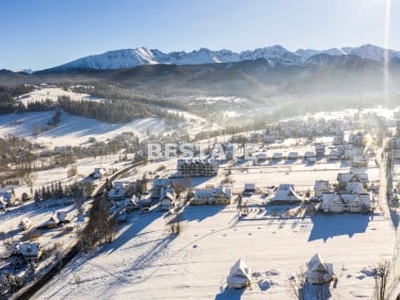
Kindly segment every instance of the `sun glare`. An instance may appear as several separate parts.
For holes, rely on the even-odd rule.
[[[386,0],[385,3],[386,7],[385,8],[385,19],[384,46],[384,85],[385,103],[388,103],[389,87],[389,55],[388,51],[389,47],[390,39],[389,40],[390,34],[390,29],[391,7],[391,0]]]

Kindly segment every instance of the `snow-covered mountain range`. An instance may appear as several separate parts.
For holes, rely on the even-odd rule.
[[[326,54],[331,56],[350,55],[355,55],[361,58],[374,60],[379,62],[383,62],[386,51],[389,61],[400,61],[400,51],[390,50],[386,50],[378,46],[367,44],[359,47],[351,47],[335,48],[324,50],[302,49],[292,52],[279,45],[270,46],[253,50],[243,51],[239,53],[228,50],[224,50],[214,51],[204,48],[190,52],[183,52],[185,51],[165,53],[156,49],[147,49],[143,47],[132,49],[126,49],[109,51],[102,54],[87,56],[53,68],[58,70],[79,69],[86,69],[86,68],[103,70],[110,69],[132,68],[142,65],[167,64],[186,65],[194,65],[216,63],[238,62],[246,60],[254,60],[262,58],[272,63],[292,64],[304,64],[310,57],[321,54]]]

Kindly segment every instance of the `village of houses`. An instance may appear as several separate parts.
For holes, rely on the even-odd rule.
[[[382,201],[381,179],[382,175],[380,149],[371,143],[370,133],[349,128],[347,119],[341,121],[324,122],[326,130],[334,134],[307,138],[282,138],[275,132],[249,134],[249,140],[257,146],[252,159],[244,159],[239,144],[235,144],[235,137],[223,141],[226,153],[237,147],[227,159],[221,160],[215,155],[194,158],[178,157],[168,160],[159,159],[136,167],[133,172],[114,177],[110,188],[103,191],[110,204],[110,214],[117,219],[121,233],[113,243],[117,243],[120,237],[126,245],[136,240],[139,245],[143,235],[155,230],[159,232],[154,240],[175,234],[173,241],[169,240],[164,249],[145,254],[150,249],[137,247],[129,261],[136,262],[138,257],[151,256],[148,262],[135,269],[143,277],[149,276],[150,269],[181,259],[182,253],[198,250],[197,259],[185,257],[186,261],[179,261],[185,267],[176,272],[185,272],[187,290],[162,278],[172,276],[171,270],[160,269],[156,281],[165,298],[174,299],[195,293],[197,299],[233,299],[238,298],[259,299],[297,299],[303,283],[311,286],[305,299],[350,299],[358,297],[371,298],[375,292],[373,269],[381,259],[394,259],[397,237],[391,220],[387,201]],[[31,203],[15,207],[9,204],[16,200],[15,191],[1,192],[0,203],[4,212],[0,215],[3,238],[3,261],[1,267],[3,272],[33,278],[46,270],[46,261],[56,259],[62,249],[74,244],[74,238],[89,219],[90,200],[77,209],[77,204],[68,200],[49,201],[47,205]],[[131,295],[139,292],[143,300],[157,298],[149,283],[132,279],[132,285],[121,289]],[[86,174],[99,188],[112,177],[109,168],[95,166]],[[84,280],[96,282],[95,275],[86,273],[84,267],[70,267],[81,271],[74,280],[83,296],[90,292],[90,285],[85,286]],[[397,189],[394,188],[389,203],[393,204],[390,209],[397,209]],[[38,299],[51,298],[52,292],[51,288],[39,292]],[[228,229],[233,238],[218,246],[220,240],[227,236]],[[160,254],[164,251],[175,253],[175,257]],[[128,240],[122,238],[125,232],[131,232]],[[312,286],[324,286],[323,296],[321,291]],[[71,287],[65,287],[69,294],[74,295]],[[32,231],[41,236],[28,237]],[[204,282],[191,287],[197,279]],[[290,233],[282,232],[285,227],[291,229]],[[108,259],[111,267],[117,260]],[[222,232],[219,237],[207,237]],[[47,256],[50,248],[56,252]],[[113,167],[117,169],[126,168],[122,165]],[[217,263],[212,260],[214,256],[219,258]],[[395,125],[389,120],[388,128]],[[238,235],[245,229],[246,235]],[[255,236],[259,236],[258,242],[253,240]],[[266,231],[259,237],[262,228]]]

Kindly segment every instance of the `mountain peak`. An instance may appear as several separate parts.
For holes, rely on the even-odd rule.
[[[320,54],[325,54],[330,56],[353,55],[357,56],[363,59],[370,59],[381,62],[384,60],[385,52],[387,51],[390,61],[400,61],[400,51],[386,50],[381,47],[370,44],[366,44],[358,47],[353,47],[333,48],[325,50],[302,49],[292,52],[280,45],[276,44],[275,45],[249,50],[243,51],[239,53],[224,49],[216,52],[204,47],[190,52],[181,51],[166,53],[156,49],[148,49],[144,47],[140,47],[133,49],[123,49],[110,51],[100,54],[87,56],[59,66],[52,69],[65,70],[77,68],[82,69],[86,68],[93,69],[109,69],[132,68],[142,65],[161,64],[192,65],[201,64],[220,63],[235,62],[247,60],[254,60],[262,58],[273,64],[285,64],[289,65],[306,63],[310,57]]]

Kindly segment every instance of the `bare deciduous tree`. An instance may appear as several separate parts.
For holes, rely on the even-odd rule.
[[[305,293],[306,281],[305,272],[303,267],[300,267],[298,273],[291,278],[289,283],[291,291],[295,298],[301,300],[305,300]]]
[[[376,299],[380,300],[384,300],[385,298],[386,291],[391,264],[389,260],[383,260],[378,263],[378,266],[374,269],[373,273],[375,281],[375,295]]]

